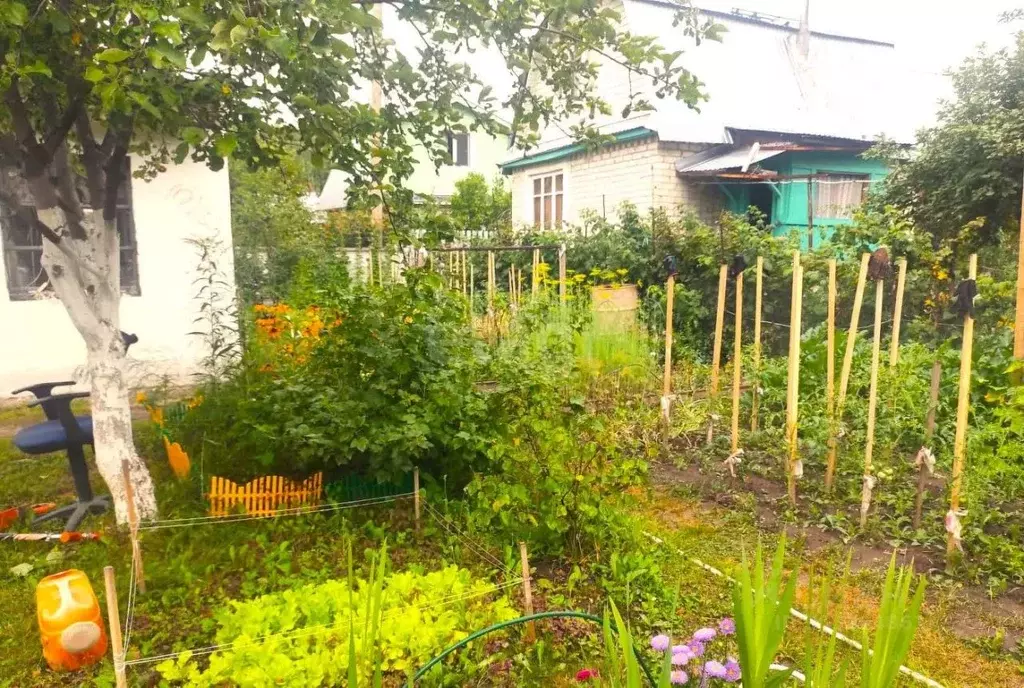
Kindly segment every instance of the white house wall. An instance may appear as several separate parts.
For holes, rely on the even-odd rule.
[[[155,385],[164,374],[179,382],[187,381],[205,352],[201,340],[187,333],[199,329],[195,322],[200,304],[195,299],[198,258],[195,247],[185,241],[190,238],[211,238],[219,241],[222,251],[218,266],[229,283],[233,285],[229,182],[227,169],[215,173],[202,164],[190,162],[171,166],[152,181],[131,180],[140,287],[140,296],[121,296],[121,329],[138,335],[140,341],[130,349],[133,383]],[[0,399],[12,390],[36,382],[75,378],[85,359],[85,347],[61,303],[55,299],[10,301],[0,260],[0,321],[6,323],[0,342]]]
[[[605,146],[595,153],[579,154],[557,161],[518,170],[512,173],[513,222],[519,226],[533,223],[533,206],[532,183],[534,178],[561,171],[564,177],[563,223],[580,224],[588,210],[613,222],[618,221],[618,211],[623,202],[630,202],[642,212],[655,208],[663,209],[673,216],[682,210],[693,212],[707,220],[713,219],[722,210],[721,198],[712,187],[685,182],[675,174],[674,162],[687,153],[701,150],[701,145],[674,143],[661,143],[653,136],[646,139]]]
[[[443,165],[438,169],[429,161],[426,149],[418,144],[415,149],[416,163],[412,174],[406,183],[406,187],[419,194],[438,196],[450,196],[455,192],[455,183],[472,173],[479,173],[490,183],[500,172],[498,165],[509,157],[506,137],[501,136],[493,137],[484,132],[470,132],[467,166]]]

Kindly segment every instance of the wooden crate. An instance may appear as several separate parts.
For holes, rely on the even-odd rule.
[[[258,516],[267,516],[275,514],[279,509],[297,507],[302,505],[315,506],[321,502],[323,494],[323,475],[321,471],[301,482],[295,482],[281,476],[266,476],[254,479],[242,486],[228,479],[215,476],[211,478],[209,497],[211,516],[225,516],[230,514],[241,513]]]

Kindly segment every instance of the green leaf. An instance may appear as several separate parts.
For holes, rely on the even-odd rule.
[[[16,26],[24,26],[28,18],[28,11],[26,7],[19,2],[7,2],[0,7],[0,17],[6,23]]]
[[[183,40],[179,24],[175,22],[162,22],[155,25],[153,29],[156,34],[165,38],[173,45],[177,45],[182,44]]]
[[[193,6],[184,6],[175,10],[178,17],[182,20],[188,23],[203,27],[208,26],[208,19],[201,9]]]
[[[37,74],[41,74],[52,77],[52,73],[49,67],[40,60],[38,60],[30,65],[26,65],[20,68],[19,71],[22,75]]]
[[[245,41],[248,36],[248,29],[245,25],[239,24],[230,30],[230,38],[231,46]]]
[[[147,53],[155,67],[160,68],[164,60],[181,69],[185,69],[187,65],[186,60],[186,56],[181,52],[168,45],[162,44],[157,44],[147,50]]]
[[[96,55],[95,59],[101,62],[112,63],[119,63],[127,59],[131,56],[131,53],[125,50],[118,48],[107,48]]]
[[[214,149],[218,156],[225,157],[230,156],[237,146],[237,137],[233,134],[229,133],[222,136],[217,139],[214,145]]]
[[[85,71],[84,76],[87,81],[94,83],[101,81],[105,78],[106,72],[96,65],[89,65]]]
[[[194,146],[198,146],[206,137],[206,131],[197,127],[184,127],[181,132],[181,136],[182,140]]]
[[[156,119],[162,119],[162,114],[158,108],[150,101],[148,97],[141,93],[137,92],[131,92],[129,95],[131,99]]]

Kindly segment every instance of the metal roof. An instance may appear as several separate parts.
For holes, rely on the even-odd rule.
[[[766,159],[782,154],[786,150],[756,150],[752,147],[735,147],[717,148],[678,160],[674,165],[678,174],[689,174],[704,173],[748,167]]]

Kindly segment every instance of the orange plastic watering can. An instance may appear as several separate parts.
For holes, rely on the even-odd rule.
[[[107,651],[107,637],[98,600],[85,573],[73,569],[45,577],[39,583],[36,590],[37,618],[41,636],[44,657],[52,670],[59,671],[73,671],[97,662]]]

